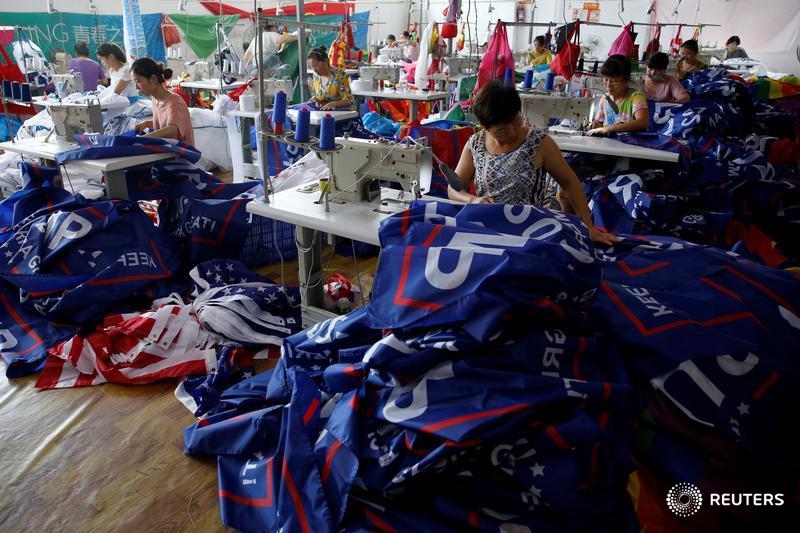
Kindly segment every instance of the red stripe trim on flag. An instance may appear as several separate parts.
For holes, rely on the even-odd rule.
[[[246,505],[252,507],[272,507],[273,493],[272,475],[273,463],[273,459],[271,458],[267,461],[266,478],[266,497],[260,498],[251,498],[239,496],[221,489],[219,491],[219,496],[226,499],[242,505]]]
[[[507,407],[484,411],[447,419],[439,422],[423,426],[420,431],[425,432],[433,432],[445,428],[461,424],[467,422],[497,415],[501,415],[522,410],[534,405],[530,403],[521,403]]]
[[[760,385],[758,389],[753,393],[753,398],[758,401],[763,397],[766,393],[777,381],[780,375],[774,371],[773,371],[766,381]]]
[[[386,533],[394,533],[398,531],[382,519],[376,514],[369,510],[369,509],[365,507],[363,508],[366,518],[368,519],[379,528],[380,531]]]
[[[332,465],[333,459],[336,453],[341,445],[341,441],[337,439],[331,446],[326,456],[325,464],[322,471],[321,476],[323,483],[326,482],[329,476]]]
[[[409,273],[414,246],[408,246],[405,251],[402,269],[401,276],[395,296],[394,301],[395,305],[402,305],[410,307],[415,307],[431,311],[436,311],[444,307],[440,304],[404,297],[403,294]]]
[[[557,430],[554,425],[548,425],[546,428],[546,433],[557,446],[562,449],[570,449],[571,447],[564,439]]]
[[[282,476],[296,511],[298,520],[303,533],[310,533],[310,531],[301,496],[293,479],[290,472],[287,467],[287,463],[284,460],[282,467]]]
[[[308,407],[303,417],[303,424],[306,425],[310,422],[320,403],[318,399],[314,398]]]

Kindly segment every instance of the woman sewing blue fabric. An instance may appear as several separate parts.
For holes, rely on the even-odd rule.
[[[561,190],[559,196],[562,203],[577,214],[586,225],[592,238],[596,243],[610,245],[617,241],[616,237],[601,231],[593,225],[583,188],[578,178],[567,163],[555,142],[542,130],[528,126],[523,122],[521,114],[521,100],[515,87],[505,85],[496,80],[486,85],[476,97],[473,110],[483,129],[472,135],[462,152],[460,160],[455,171],[462,183],[460,192],[448,185],[448,198],[464,203],[485,203],[524,204],[542,206],[546,203],[549,186],[548,174],[554,178]],[[466,192],[474,182],[477,194]]]

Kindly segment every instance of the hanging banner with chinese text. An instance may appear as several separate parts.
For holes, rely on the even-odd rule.
[[[124,49],[122,15],[99,15],[79,13],[61,13],[31,12],[27,13],[11,12],[0,12],[0,19],[4,25],[31,27],[36,29],[30,32],[30,39],[39,46],[47,57],[53,58],[56,52],[65,51],[73,55],[76,42],[87,42],[90,49],[90,57],[94,57],[98,45],[105,42],[115,43]],[[141,15],[142,24],[147,45],[147,55],[158,61],[165,61],[164,45],[160,27],[162,14],[158,13]]]

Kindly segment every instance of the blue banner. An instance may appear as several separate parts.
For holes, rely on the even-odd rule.
[[[21,13],[17,12],[1,12],[2,24],[35,28],[36,31],[26,32],[28,38],[39,46],[47,57],[54,58],[56,52],[64,51],[74,56],[74,47],[77,42],[87,42],[90,50],[90,57],[94,57],[98,46],[106,42],[117,44],[124,49],[123,36],[123,17],[119,15],[103,15],[88,13],[79,13],[59,12],[51,14],[40,12]],[[163,38],[160,28],[162,13],[141,14],[144,37],[147,44],[147,55],[157,61],[165,61]],[[6,48],[10,55],[10,45]]]

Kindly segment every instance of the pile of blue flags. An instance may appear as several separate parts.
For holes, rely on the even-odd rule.
[[[121,200],[90,201],[50,185],[58,169],[46,169],[26,163],[23,168],[28,183],[24,189],[0,204],[0,218],[3,222],[0,251],[5,260],[0,265],[0,287],[3,297],[0,318],[6,340],[0,352],[9,364],[8,375],[17,375],[37,369],[43,363],[46,349],[75,332],[74,325],[99,319],[114,307],[135,305],[136,301],[148,301],[169,294],[174,287],[173,275],[181,265],[169,238],[155,227],[135,202]]]
[[[797,116],[782,111],[772,103],[754,102],[744,83],[726,76],[723,69],[709,69],[694,74],[682,82],[694,99],[686,104],[649,103],[651,132],[621,135],[616,138],[623,142],[679,153],[678,167],[657,173],[640,170],[636,172],[598,176],[585,182],[585,190],[592,203],[592,213],[595,224],[610,230],[642,234],[671,236],[734,250],[764,264],[772,266],[790,266],[800,261],[800,247],[793,235],[800,215],[794,207],[800,203],[800,171],[796,163],[774,149],[781,144],[775,135],[794,138]]]

